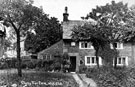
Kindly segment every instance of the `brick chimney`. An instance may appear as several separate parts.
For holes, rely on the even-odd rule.
[[[67,13],[68,9],[68,7],[65,7],[65,13],[63,13],[63,21],[68,21],[68,18],[69,14]]]

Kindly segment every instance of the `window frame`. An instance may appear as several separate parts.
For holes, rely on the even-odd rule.
[[[85,66],[93,66],[97,65],[96,60],[96,56],[89,56],[85,56]],[[98,60],[100,66],[101,64],[102,66],[102,61],[100,56],[99,58],[99,62]],[[86,58],[90,57],[90,62],[89,64],[87,60],[89,60]],[[96,63],[92,63],[92,58],[94,57],[94,62]]]
[[[117,57],[117,66],[125,66],[123,65],[128,66],[128,58],[130,57],[124,56],[120,56],[122,57]],[[121,58],[121,64],[119,64],[119,58]],[[125,64],[123,64],[123,58],[125,58]],[[114,62],[113,60],[113,64],[114,66]]]
[[[80,41],[82,42],[79,42],[79,48],[82,49],[94,49],[94,47],[93,47],[91,42],[84,41]],[[85,48],[86,47],[82,47],[82,43],[87,43],[87,47]],[[89,47],[88,48],[88,43],[92,45]]]
[[[75,42],[71,42],[71,46],[73,47],[77,45],[76,44]]]

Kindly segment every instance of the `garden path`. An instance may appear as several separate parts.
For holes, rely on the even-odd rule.
[[[88,78],[87,79],[86,74],[77,74],[75,73],[72,75],[76,81],[79,85],[79,87],[97,87],[97,85],[95,81],[90,78]]]
[[[83,81],[87,83],[88,86],[86,87],[97,87],[97,85],[95,81],[93,79],[89,78],[86,77],[86,74],[79,74],[79,76]]]

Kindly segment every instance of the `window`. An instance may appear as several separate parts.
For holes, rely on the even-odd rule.
[[[71,46],[75,46],[75,42],[71,42]]]
[[[90,42],[80,42],[79,45],[80,49],[93,49],[92,43]]]
[[[47,55],[45,53],[43,56],[43,59],[47,60]]]
[[[91,65],[97,65],[96,61],[96,57],[94,56],[85,56],[85,64],[86,66]],[[98,60],[100,66],[101,64],[102,66],[101,58],[100,56]]]
[[[51,55],[48,54],[47,56],[47,60],[51,60]]]
[[[123,65],[127,66],[128,64],[128,57],[118,57],[117,60],[117,65],[120,66],[125,66]]]
[[[114,47],[117,49],[123,49],[123,43],[116,42],[115,44],[114,42]],[[110,43],[111,49],[113,49],[113,45],[111,44]]]
[[[121,66],[125,65],[128,65],[128,57],[118,57],[117,60],[117,65],[123,65]]]

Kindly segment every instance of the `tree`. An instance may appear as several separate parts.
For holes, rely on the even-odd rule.
[[[35,53],[36,53],[43,50],[57,42],[62,39],[62,31],[61,26],[58,20],[56,19],[58,18],[53,17],[49,18],[48,15],[43,15],[40,20],[39,19],[37,26],[33,29],[35,29],[35,32],[31,33],[29,33],[25,41],[25,49],[30,52]]]
[[[113,0],[111,4],[107,4],[104,6],[97,6],[96,9],[92,9],[92,12],[89,13],[85,18],[85,19],[89,19],[92,18],[95,22],[96,20],[96,24],[93,29],[93,27],[88,27],[88,29],[83,29],[85,28],[81,29],[80,27],[80,30],[84,30],[82,31],[86,33],[84,35],[88,38],[92,38],[92,31],[94,36],[94,37],[98,37],[101,40],[105,40],[105,45],[108,45],[109,48],[111,43],[112,44],[114,49],[114,52],[116,55],[114,59],[115,60],[114,64],[115,62],[115,66],[116,68],[117,61],[118,51],[115,46],[114,44],[117,42],[123,42],[126,37],[127,39],[127,32],[128,32],[132,31],[131,27],[133,26],[129,25],[131,21],[129,21],[130,16],[129,15],[129,11],[127,5],[128,4],[123,4],[123,2],[114,3],[116,2],[114,1]],[[102,39],[103,38],[105,39]]]
[[[128,32],[132,31],[131,27],[133,27],[128,24],[130,24],[129,17],[129,11],[127,5],[128,4],[123,4],[123,2],[121,2],[115,3],[115,1],[111,1],[113,2],[109,5],[110,4],[106,4],[105,6],[98,7],[97,5],[97,8],[92,10],[92,12],[88,14],[86,18],[89,18],[90,17],[97,21],[98,21],[98,27],[103,29],[105,33],[105,36],[108,37],[107,40],[110,41],[108,42],[112,44],[114,49],[115,50],[117,51],[115,46],[114,44],[117,42],[123,42],[123,40],[127,37],[126,34]],[[117,60],[117,55],[114,60],[115,60],[114,63],[116,68]]]
[[[5,38],[4,48],[6,51],[8,47],[11,47],[11,43],[12,44],[10,40],[7,38]]]
[[[0,57],[3,58],[4,49],[5,43],[6,31],[6,29],[4,25],[3,26],[1,19],[0,22],[1,20],[0,25]]]
[[[34,28],[32,27],[36,25],[36,22],[38,19],[43,13],[42,9],[40,9],[34,6],[32,6],[32,4],[31,0],[28,1],[28,0],[27,1],[23,0],[5,0],[1,2],[0,5],[0,15],[3,20],[4,20],[4,24],[7,26],[11,27],[14,31],[15,32],[17,41],[16,40],[17,44],[17,50],[18,66],[18,74],[21,78],[22,75],[21,66],[20,49],[20,37],[22,36],[26,36],[24,35],[28,34],[26,33]]]

